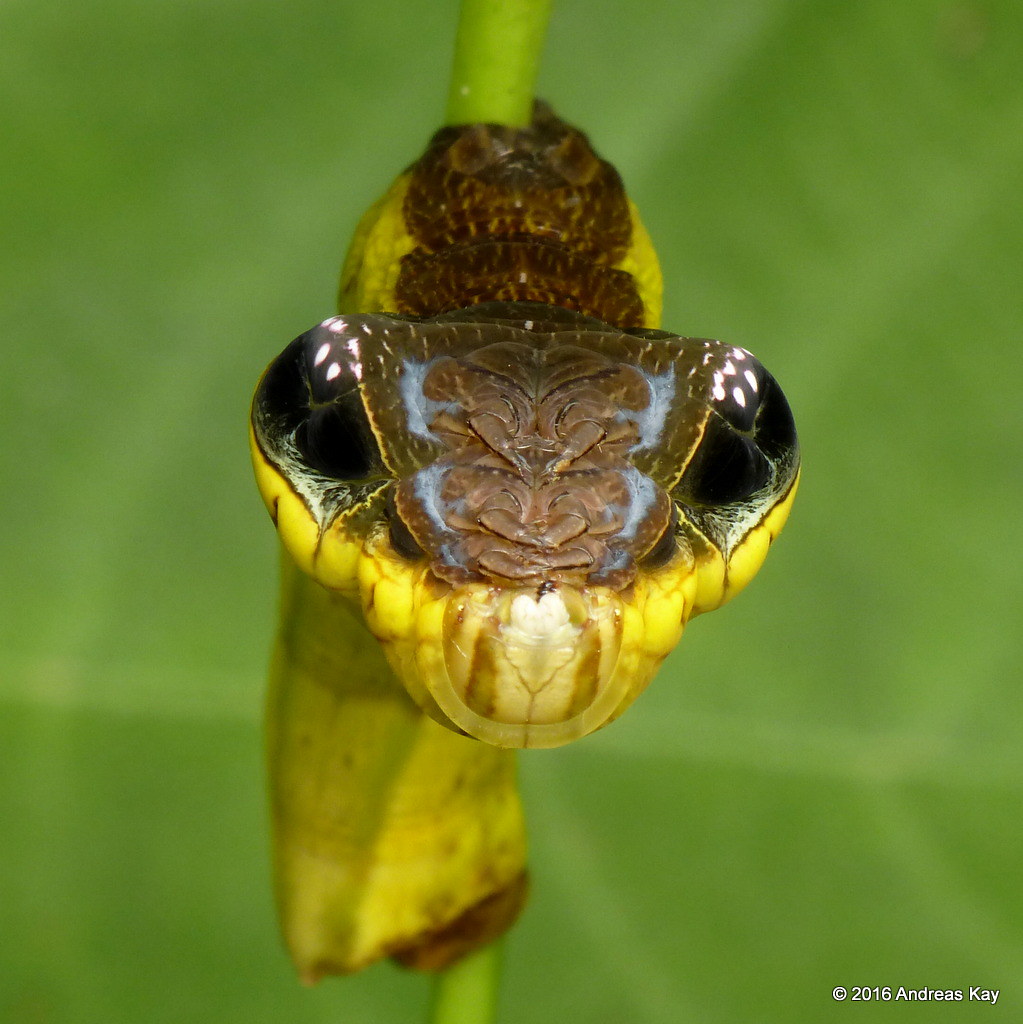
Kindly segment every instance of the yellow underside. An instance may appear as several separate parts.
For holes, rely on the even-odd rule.
[[[693,610],[698,578],[691,561],[680,557],[663,569],[640,578],[625,598],[607,588],[588,587],[580,602],[588,606],[579,626],[559,644],[534,641],[549,661],[561,658],[564,664],[550,666],[551,681],[544,687],[529,688],[529,648],[503,643],[501,632],[491,627],[502,601],[500,592],[484,583],[453,588],[438,585],[426,571],[411,572],[381,544],[369,541],[359,563],[359,586],[364,616],[371,631],[382,644],[388,661],[416,703],[435,720],[458,728],[484,742],[503,747],[551,747],[566,744],[614,720],[641,693],[680,638],[684,625]],[[491,713],[487,714],[463,696],[467,680]],[[573,702],[584,678],[590,688]],[[497,648],[496,656],[482,662],[488,647]],[[485,678],[465,679],[474,671]]]
[[[352,602],[324,589],[284,558],[282,582],[282,623],[273,662],[267,715],[276,894],[286,943],[304,981],[314,981],[325,974],[352,972],[443,929],[477,903],[516,884],[525,867],[525,827],[515,783],[514,754],[457,735],[418,711],[395,678]]]

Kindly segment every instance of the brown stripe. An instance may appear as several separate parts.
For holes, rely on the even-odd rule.
[[[396,287],[399,313],[428,316],[489,301],[540,301],[580,312],[620,327],[638,327],[643,325],[643,306],[632,275],[598,263],[556,241],[534,238],[527,240],[491,240],[452,246],[434,254],[419,250],[403,257]]]
[[[632,222],[625,191],[617,171],[594,153],[586,137],[538,104],[533,124],[523,130],[494,125],[473,125],[442,129],[413,168],[404,205],[405,225],[418,247],[403,259],[394,297],[400,312],[428,316],[490,300],[541,301],[581,311],[618,326],[641,326],[643,307],[633,276],[616,268],[631,244]]]
[[[469,908],[452,922],[415,937],[404,947],[393,952],[393,958],[405,967],[419,970],[440,971],[472,950],[491,942],[506,931],[518,916],[525,903],[528,892],[528,875],[524,870],[512,883]]]

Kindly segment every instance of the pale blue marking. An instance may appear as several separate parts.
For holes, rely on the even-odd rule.
[[[418,471],[415,475],[414,494],[427,516],[441,534],[449,534],[453,532],[444,520],[441,510],[440,496],[446,472],[446,468],[436,463]]]
[[[639,441],[629,449],[634,451],[656,448],[661,442],[668,413],[674,400],[676,387],[674,367],[670,367],[661,375],[643,374],[650,390],[650,400],[646,408],[639,412],[620,412],[619,417],[631,419],[636,423],[639,433]]]
[[[622,471],[622,475],[625,479],[629,490],[629,499],[625,508],[615,506],[617,510],[624,514],[624,522],[619,534],[620,539],[627,541],[634,538],[639,527],[654,506],[658,492],[658,486],[654,481],[630,464],[627,469]]]
[[[460,407],[454,402],[443,402],[427,399],[424,394],[425,377],[435,360],[420,362],[407,358],[403,363],[403,369],[399,379],[399,391],[405,411],[407,428],[415,436],[425,440],[435,442],[439,440],[429,428],[429,424],[437,414],[444,411],[454,412]]]

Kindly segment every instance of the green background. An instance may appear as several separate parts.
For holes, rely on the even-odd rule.
[[[521,758],[532,836],[533,900],[507,944],[502,1021],[726,1023],[1020,1019],[1023,1014],[1021,555],[1023,328],[1023,6],[1016,0],[606,4],[564,0],[555,12],[540,90],[620,168],[663,257],[668,328],[747,345],[778,375],[797,414],[806,471],[791,523],[753,587],[729,608],[696,622],[647,694],[614,726],[569,748]],[[79,1],[73,5],[7,0],[0,15],[2,633],[0,655],[0,1019],[11,1024],[418,1021],[427,984],[388,965],[310,990],[299,987],[278,942],[269,892],[260,739],[261,684],[275,613],[275,540],[250,478],[245,441],[246,402],[262,366],[292,337],[331,312],[338,262],[359,214],[419,150],[442,113],[455,19],[453,3]],[[833,986],[998,987],[1000,1005],[835,1005]]]

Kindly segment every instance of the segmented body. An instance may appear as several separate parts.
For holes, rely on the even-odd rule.
[[[296,339],[264,374],[253,404],[253,453],[259,484],[290,558],[306,575],[286,569],[286,615],[305,624],[284,628],[276,661],[271,746],[282,914],[293,955],[308,975],[354,968],[390,952],[420,966],[439,966],[506,927],[522,902],[525,854],[521,820],[507,748],[563,744],[612,720],[643,690],[693,615],[717,607],[752,578],[788,513],[798,476],[798,451],[789,408],[772,376],[744,349],[659,332],[660,276],[654,253],[614,169],[595,155],[584,137],[542,108],[527,130],[478,125],[444,129],[362,222],[342,277],[341,313]]]

